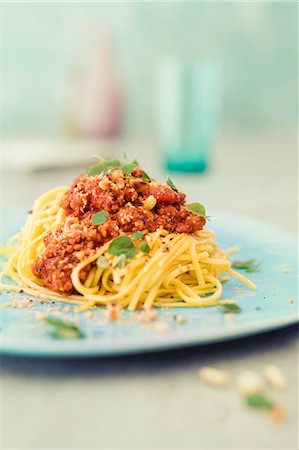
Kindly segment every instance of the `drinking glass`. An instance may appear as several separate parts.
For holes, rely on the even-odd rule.
[[[211,154],[219,114],[220,98],[220,69],[217,63],[194,61],[186,63],[176,59],[167,59],[159,64],[156,81],[157,107],[157,133],[158,143],[164,163],[169,171],[184,172],[202,172],[210,165]]]

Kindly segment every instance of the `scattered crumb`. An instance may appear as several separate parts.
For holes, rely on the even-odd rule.
[[[41,312],[36,312],[35,317],[38,320],[43,320],[47,318],[49,316],[45,313]]]
[[[91,311],[87,311],[86,316],[87,318],[91,318],[94,317],[94,313]]]
[[[64,312],[68,313],[69,311],[70,313],[71,309],[69,305],[64,308]]]
[[[210,367],[202,367],[198,372],[199,377],[202,382],[209,384],[215,387],[220,387],[218,388],[226,387],[229,383],[230,379],[228,373],[222,370]]]
[[[292,272],[292,269],[288,267],[285,267],[281,269],[281,272],[284,273],[288,273]]]
[[[244,293],[244,290],[237,286],[236,286],[232,289],[236,290],[234,291],[239,294]]]
[[[178,315],[176,318],[176,322],[180,324],[183,324],[187,322],[187,318],[183,315]]]
[[[239,391],[242,395],[248,395],[256,393],[261,391],[262,386],[262,382],[261,378],[259,374],[253,371],[248,370],[243,372],[238,376],[236,383]]]
[[[146,314],[150,321],[154,321],[157,320],[158,316],[156,311],[152,309],[148,310],[147,310],[145,314]]]
[[[61,315],[62,313],[61,311],[58,307],[56,308],[51,309],[51,314],[55,316]]]
[[[235,319],[235,315],[232,313],[226,313],[225,315],[225,319],[228,321],[234,321]]]
[[[286,413],[285,409],[281,406],[279,405],[275,405],[274,407],[270,409],[269,414],[270,418],[275,424],[279,425],[285,422],[286,418]]]
[[[278,390],[282,390],[286,387],[287,383],[287,379],[286,376],[282,370],[277,366],[273,364],[269,365],[267,365],[264,369],[264,375],[267,382],[271,387]]]
[[[146,323],[154,321],[156,321],[158,317],[156,310],[150,309],[139,313],[137,316],[137,319],[139,323]]]
[[[168,333],[170,330],[170,328],[168,324],[164,321],[159,321],[155,323],[153,329],[154,327],[154,330],[160,333]]]
[[[293,304],[295,304],[296,300],[296,299],[297,298],[293,297],[289,299],[288,302],[288,303]]]
[[[119,317],[119,312],[120,312],[122,308],[120,306],[116,305],[117,306],[108,305],[106,310],[104,312],[104,316],[106,317],[107,321],[122,321],[122,318]]]
[[[15,296],[11,295],[9,295],[9,300],[1,305],[4,308],[8,307],[17,308],[29,308],[34,306],[34,301],[31,299],[27,297],[21,299]]]

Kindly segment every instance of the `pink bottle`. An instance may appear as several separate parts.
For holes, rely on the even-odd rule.
[[[81,94],[80,109],[77,113],[78,123],[78,128],[81,135],[90,138],[102,138],[104,139],[116,137],[120,132],[121,128],[121,98],[119,85],[115,73],[115,68],[113,64],[107,35],[102,33],[97,38],[94,53],[83,77]]]

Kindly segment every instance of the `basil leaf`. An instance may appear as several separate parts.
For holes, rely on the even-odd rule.
[[[85,172],[88,176],[92,176],[99,175],[103,173],[104,174],[106,170],[105,165],[101,163],[97,163],[88,168]]]
[[[85,336],[84,334],[75,324],[66,322],[60,319],[51,317],[48,317],[43,320],[44,323],[53,327],[53,329],[51,333],[51,337],[55,339],[73,339],[84,338]]]
[[[124,254],[129,260],[129,258],[133,258],[136,254],[136,250],[133,242],[131,238],[127,236],[119,236],[117,237],[111,241],[107,250],[107,253],[118,256],[119,255]]]
[[[222,304],[224,305],[220,305],[220,307],[223,313],[232,313],[237,314],[241,312],[242,311],[240,307],[236,304]]]
[[[206,212],[205,208],[202,204],[198,203],[193,203],[185,205],[185,208],[189,211],[205,218],[209,220],[210,219],[206,214]]]
[[[109,263],[106,257],[102,255],[97,258],[97,263],[96,263],[99,268],[107,268],[109,265]]]
[[[107,170],[112,170],[117,169],[121,167],[121,164],[119,160],[109,160],[111,161],[107,161],[103,164],[105,165]]]
[[[135,239],[142,239],[144,235],[143,232],[139,231],[135,231],[137,232],[133,232],[131,236]]]
[[[148,244],[143,242],[144,243],[140,243],[138,247],[141,251],[145,253],[149,253],[150,249],[149,245]]]
[[[144,171],[142,171],[142,173],[141,180],[146,182],[150,180],[150,176]]]
[[[249,260],[241,261],[235,261],[232,263],[232,267],[239,269],[244,270],[247,272],[258,272],[259,270],[259,264],[257,264],[255,259],[247,259]]]
[[[99,162],[88,168],[85,173],[89,176],[93,176],[102,174],[106,174],[109,170],[112,170],[117,169],[121,167],[121,164],[119,160],[111,160],[105,161],[104,159],[100,158],[99,157]]]
[[[122,167],[122,171],[126,174],[131,174],[132,170],[139,165],[137,160],[135,158],[133,161],[123,166]]]
[[[178,190],[174,184],[169,176],[167,176],[166,182],[168,186],[172,188],[174,191],[178,191]]]
[[[92,216],[92,223],[96,225],[100,225],[106,222],[109,216],[109,214],[107,211],[103,210],[100,211],[96,213]]]
[[[121,254],[115,258],[115,260],[113,266],[115,268],[124,268],[126,261],[126,255],[123,253]]]
[[[254,408],[269,409],[273,408],[274,404],[273,403],[265,394],[261,393],[253,393],[255,394],[251,394],[246,397],[246,401],[247,405]]]

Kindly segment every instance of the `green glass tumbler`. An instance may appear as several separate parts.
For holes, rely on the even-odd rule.
[[[159,64],[156,89],[157,99],[157,135],[158,143],[164,164],[169,171],[180,172],[203,172],[210,164],[216,129],[219,117],[220,105],[220,69],[218,64],[209,62],[200,62],[194,61],[186,63],[175,59],[168,59]]]

